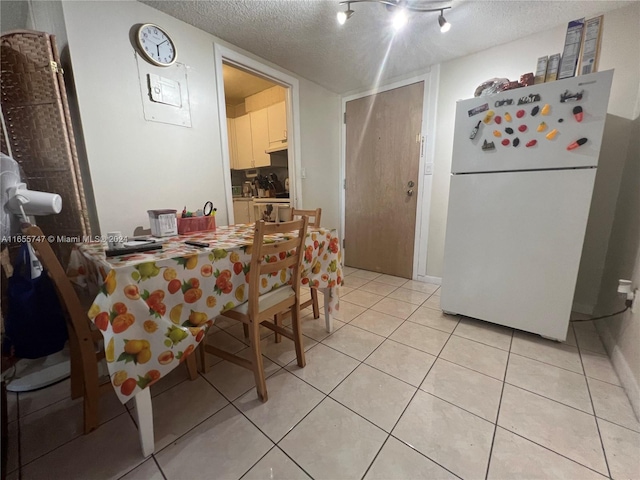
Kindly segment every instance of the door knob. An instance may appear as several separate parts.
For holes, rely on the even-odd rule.
[[[409,181],[408,183],[408,187],[411,188],[415,185],[413,181]]]
[[[408,196],[412,196],[413,195],[413,191],[414,190],[411,189],[407,190],[407,194]]]

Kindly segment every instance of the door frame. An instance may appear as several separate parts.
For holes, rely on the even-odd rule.
[[[412,280],[428,281],[440,283],[437,278],[427,276],[427,253],[433,177],[433,164],[435,156],[435,125],[440,65],[435,65],[430,68],[428,72],[367,90],[341,97],[341,117],[345,118],[347,102],[424,81],[424,90],[421,134],[423,141],[419,162],[418,185],[418,194],[416,210],[413,269]],[[345,190],[346,180],[346,123],[342,119],[340,139],[340,179],[343,187],[340,191],[341,235],[343,241],[346,224],[346,194]]]
[[[214,66],[218,105],[219,128],[225,193],[228,219],[230,224],[234,223],[232,188],[230,172],[231,168],[226,116],[226,105],[224,95],[224,85],[222,65],[223,61],[226,63],[267,79],[272,82],[287,88],[287,104],[288,160],[289,178],[294,179],[290,186],[290,199],[291,205],[302,209],[301,153],[300,140],[300,116],[299,83],[298,79],[259,61],[218,43],[214,43]]]

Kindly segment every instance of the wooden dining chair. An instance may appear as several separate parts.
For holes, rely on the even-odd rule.
[[[108,377],[100,380],[98,364],[105,356],[104,349],[99,347],[102,336],[99,330],[91,330],[87,311],[83,307],[77,294],[46,238],[38,226],[29,226],[23,229],[24,234],[32,237],[37,237],[44,240],[31,243],[45,269],[54,283],[63,307],[67,313],[67,326],[69,337],[71,375],[71,394],[72,398],[84,397],[84,434],[88,433],[96,429],[99,425],[99,394],[112,388]]]
[[[202,369],[207,373],[206,353],[210,353],[252,371],[254,375],[258,396],[265,403],[268,399],[260,342],[260,325],[294,341],[298,367],[302,367],[306,365],[300,322],[300,305],[299,300],[300,292],[301,258],[304,247],[308,219],[304,217],[300,220],[278,223],[266,223],[260,220],[256,223],[249,274],[248,301],[230,310],[225,311],[220,315],[242,322],[243,326],[247,326],[250,340],[251,356],[249,360],[227,352],[204,342],[200,348]],[[292,269],[291,282],[260,296],[260,284],[261,276],[271,273],[277,273],[288,268]],[[292,331],[287,330],[271,321],[277,313],[290,310],[292,317]],[[298,235],[294,237],[273,243],[265,243],[265,235],[297,231]],[[281,255],[283,252],[290,256]]]
[[[30,225],[22,229],[24,234],[33,238],[43,239],[31,243],[42,264],[55,286],[62,306],[66,313],[69,340],[71,379],[71,399],[83,397],[84,423],[84,434],[89,433],[99,427],[99,398],[100,394],[113,390],[109,376],[99,377],[99,364],[105,357],[104,344],[101,332],[91,323],[87,314],[88,309],[82,303],[69,278],[39,227]],[[197,378],[197,369],[195,356],[191,355],[186,361],[191,380]]]
[[[314,210],[305,210],[290,208],[290,213],[289,217],[293,220],[297,217],[307,217],[309,220],[309,226],[314,227],[320,227],[320,222],[322,209],[318,208]],[[312,305],[313,317],[315,319],[320,318],[317,288],[310,288],[311,298],[301,303],[300,308],[302,310]],[[290,314],[290,312],[284,312],[276,315],[275,322],[278,326],[283,326],[283,320],[287,318]],[[280,343],[281,339],[280,335],[276,331],[275,339],[276,343]]]

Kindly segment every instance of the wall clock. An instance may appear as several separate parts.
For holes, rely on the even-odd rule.
[[[137,31],[136,38],[136,42],[143,57],[152,64],[163,67],[172,65],[177,60],[177,51],[174,43],[167,33],[158,26],[153,24],[148,23],[140,26]]]

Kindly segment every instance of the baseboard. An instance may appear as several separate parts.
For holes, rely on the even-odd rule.
[[[416,280],[420,282],[429,283],[434,284],[441,285],[442,281],[441,277],[428,276],[424,275],[418,275]]]
[[[574,302],[572,307],[572,311],[587,315],[593,315],[594,310],[595,306],[591,305],[582,304]]]
[[[614,368],[627,395],[637,418],[640,418],[640,386],[635,378],[631,369],[626,359],[617,345],[613,337],[607,328],[596,325],[597,330],[601,338],[608,353]]]

